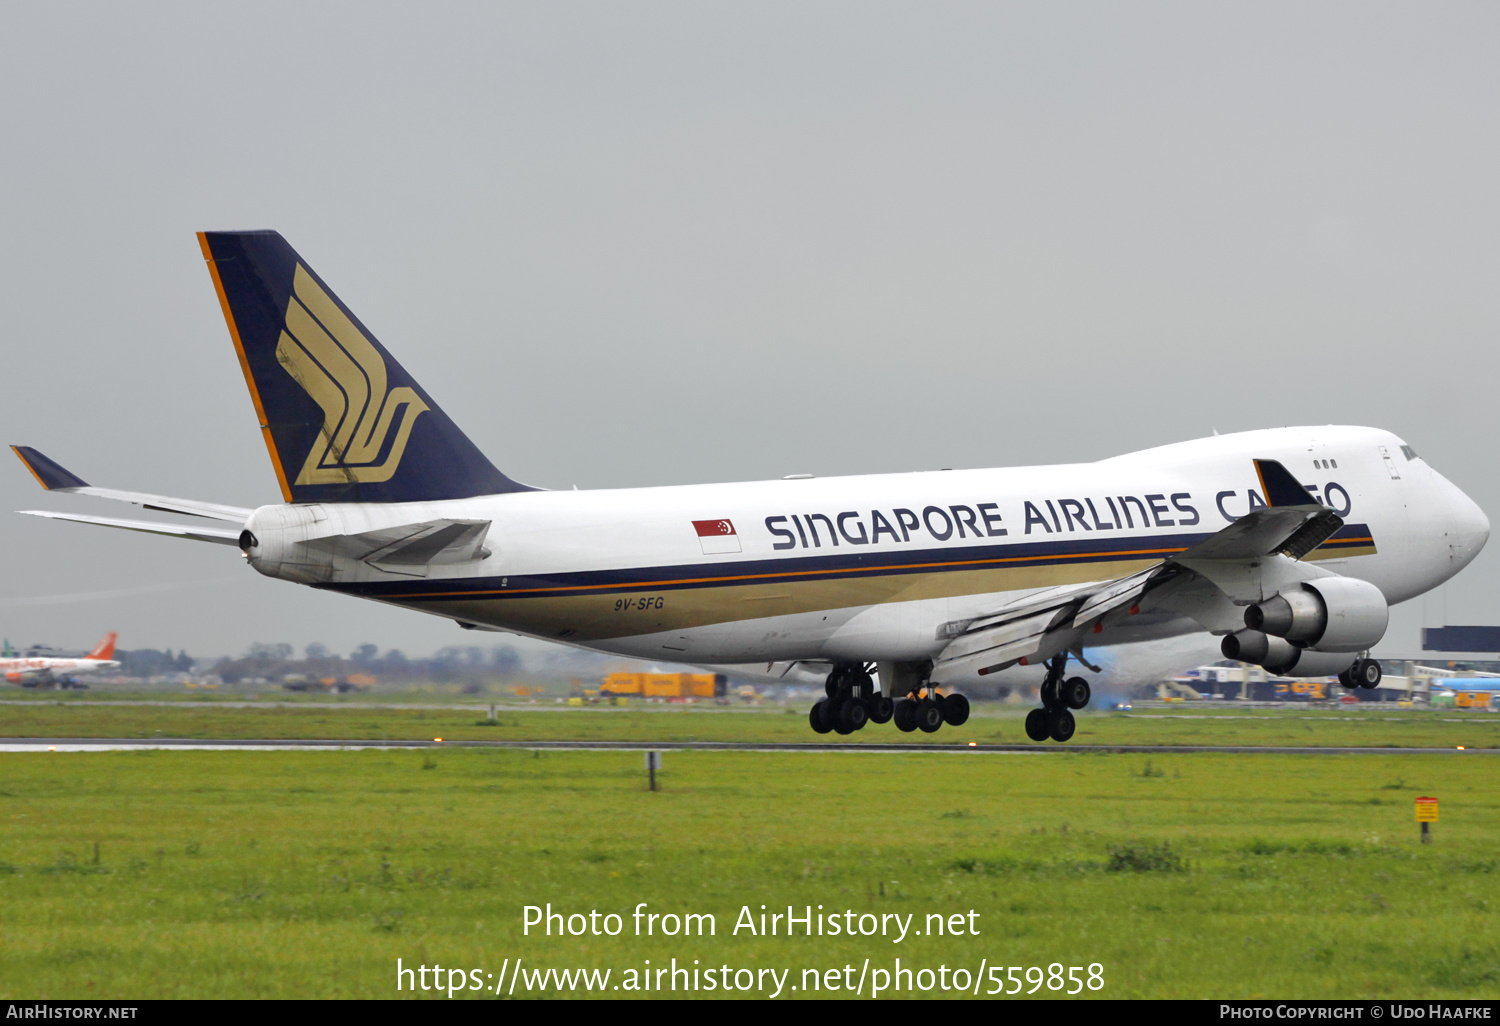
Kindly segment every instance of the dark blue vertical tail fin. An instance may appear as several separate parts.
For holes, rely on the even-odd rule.
[[[528,490],[496,469],[277,232],[199,232],[199,237],[285,499],[290,502],[399,502],[447,499]]]

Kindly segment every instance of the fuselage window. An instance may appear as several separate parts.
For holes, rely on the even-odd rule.
[[[1332,469],[1337,469],[1337,460],[1329,460]]]
[[[1408,461],[1416,459],[1417,455],[1413,449],[1408,445],[1403,444],[1400,448]]]

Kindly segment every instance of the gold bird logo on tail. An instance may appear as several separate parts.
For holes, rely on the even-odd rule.
[[[294,273],[293,291],[276,351],[277,361],[322,408],[325,422],[296,480],[296,485],[385,482],[397,472],[415,420],[429,408],[411,387],[387,389],[386,366],[379,352],[300,263]],[[393,430],[396,434],[383,461],[377,462]]]

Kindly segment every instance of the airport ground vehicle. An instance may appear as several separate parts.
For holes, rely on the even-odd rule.
[[[727,678],[722,674],[660,673],[622,673],[608,674],[603,680],[598,694],[605,697],[634,697],[647,699],[720,698],[726,696]]]
[[[811,670],[824,676],[827,695],[808,713],[811,727],[849,732],[888,718],[925,729],[963,722],[967,703],[937,693],[1013,671],[1041,672],[1041,706],[1027,718],[1029,736],[1066,742],[1092,692],[1085,677],[1068,675],[1069,661],[1098,672],[1086,650],[1206,632],[1223,638],[1223,654],[1295,679],[1339,675],[1346,687],[1378,684],[1382,669],[1367,653],[1386,631],[1388,607],[1436,587],[1470,562],[1488,540],[1489,520],[1469,498],[1390,432],[1364,427],[1298,427],[1203,438],[1084,464],[591,491],[549,491],[516,482],[492,464],[276,232],[205,232],[200,242],[284,500],[252,509],[94,487],[30,447],[15,449],[45,488],[122,500],[199,519],[184,525],[37,511],[38,515],[233,546],[262,575],[448,617],[467,629],[507,631],[634,657],[777,672]]]

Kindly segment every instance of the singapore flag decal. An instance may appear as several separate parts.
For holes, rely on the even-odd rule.
[[[701,543],[702,552],[706,555],[742,552],[741,544],[732,522],[727,519],[692,521],[692,523]]]

